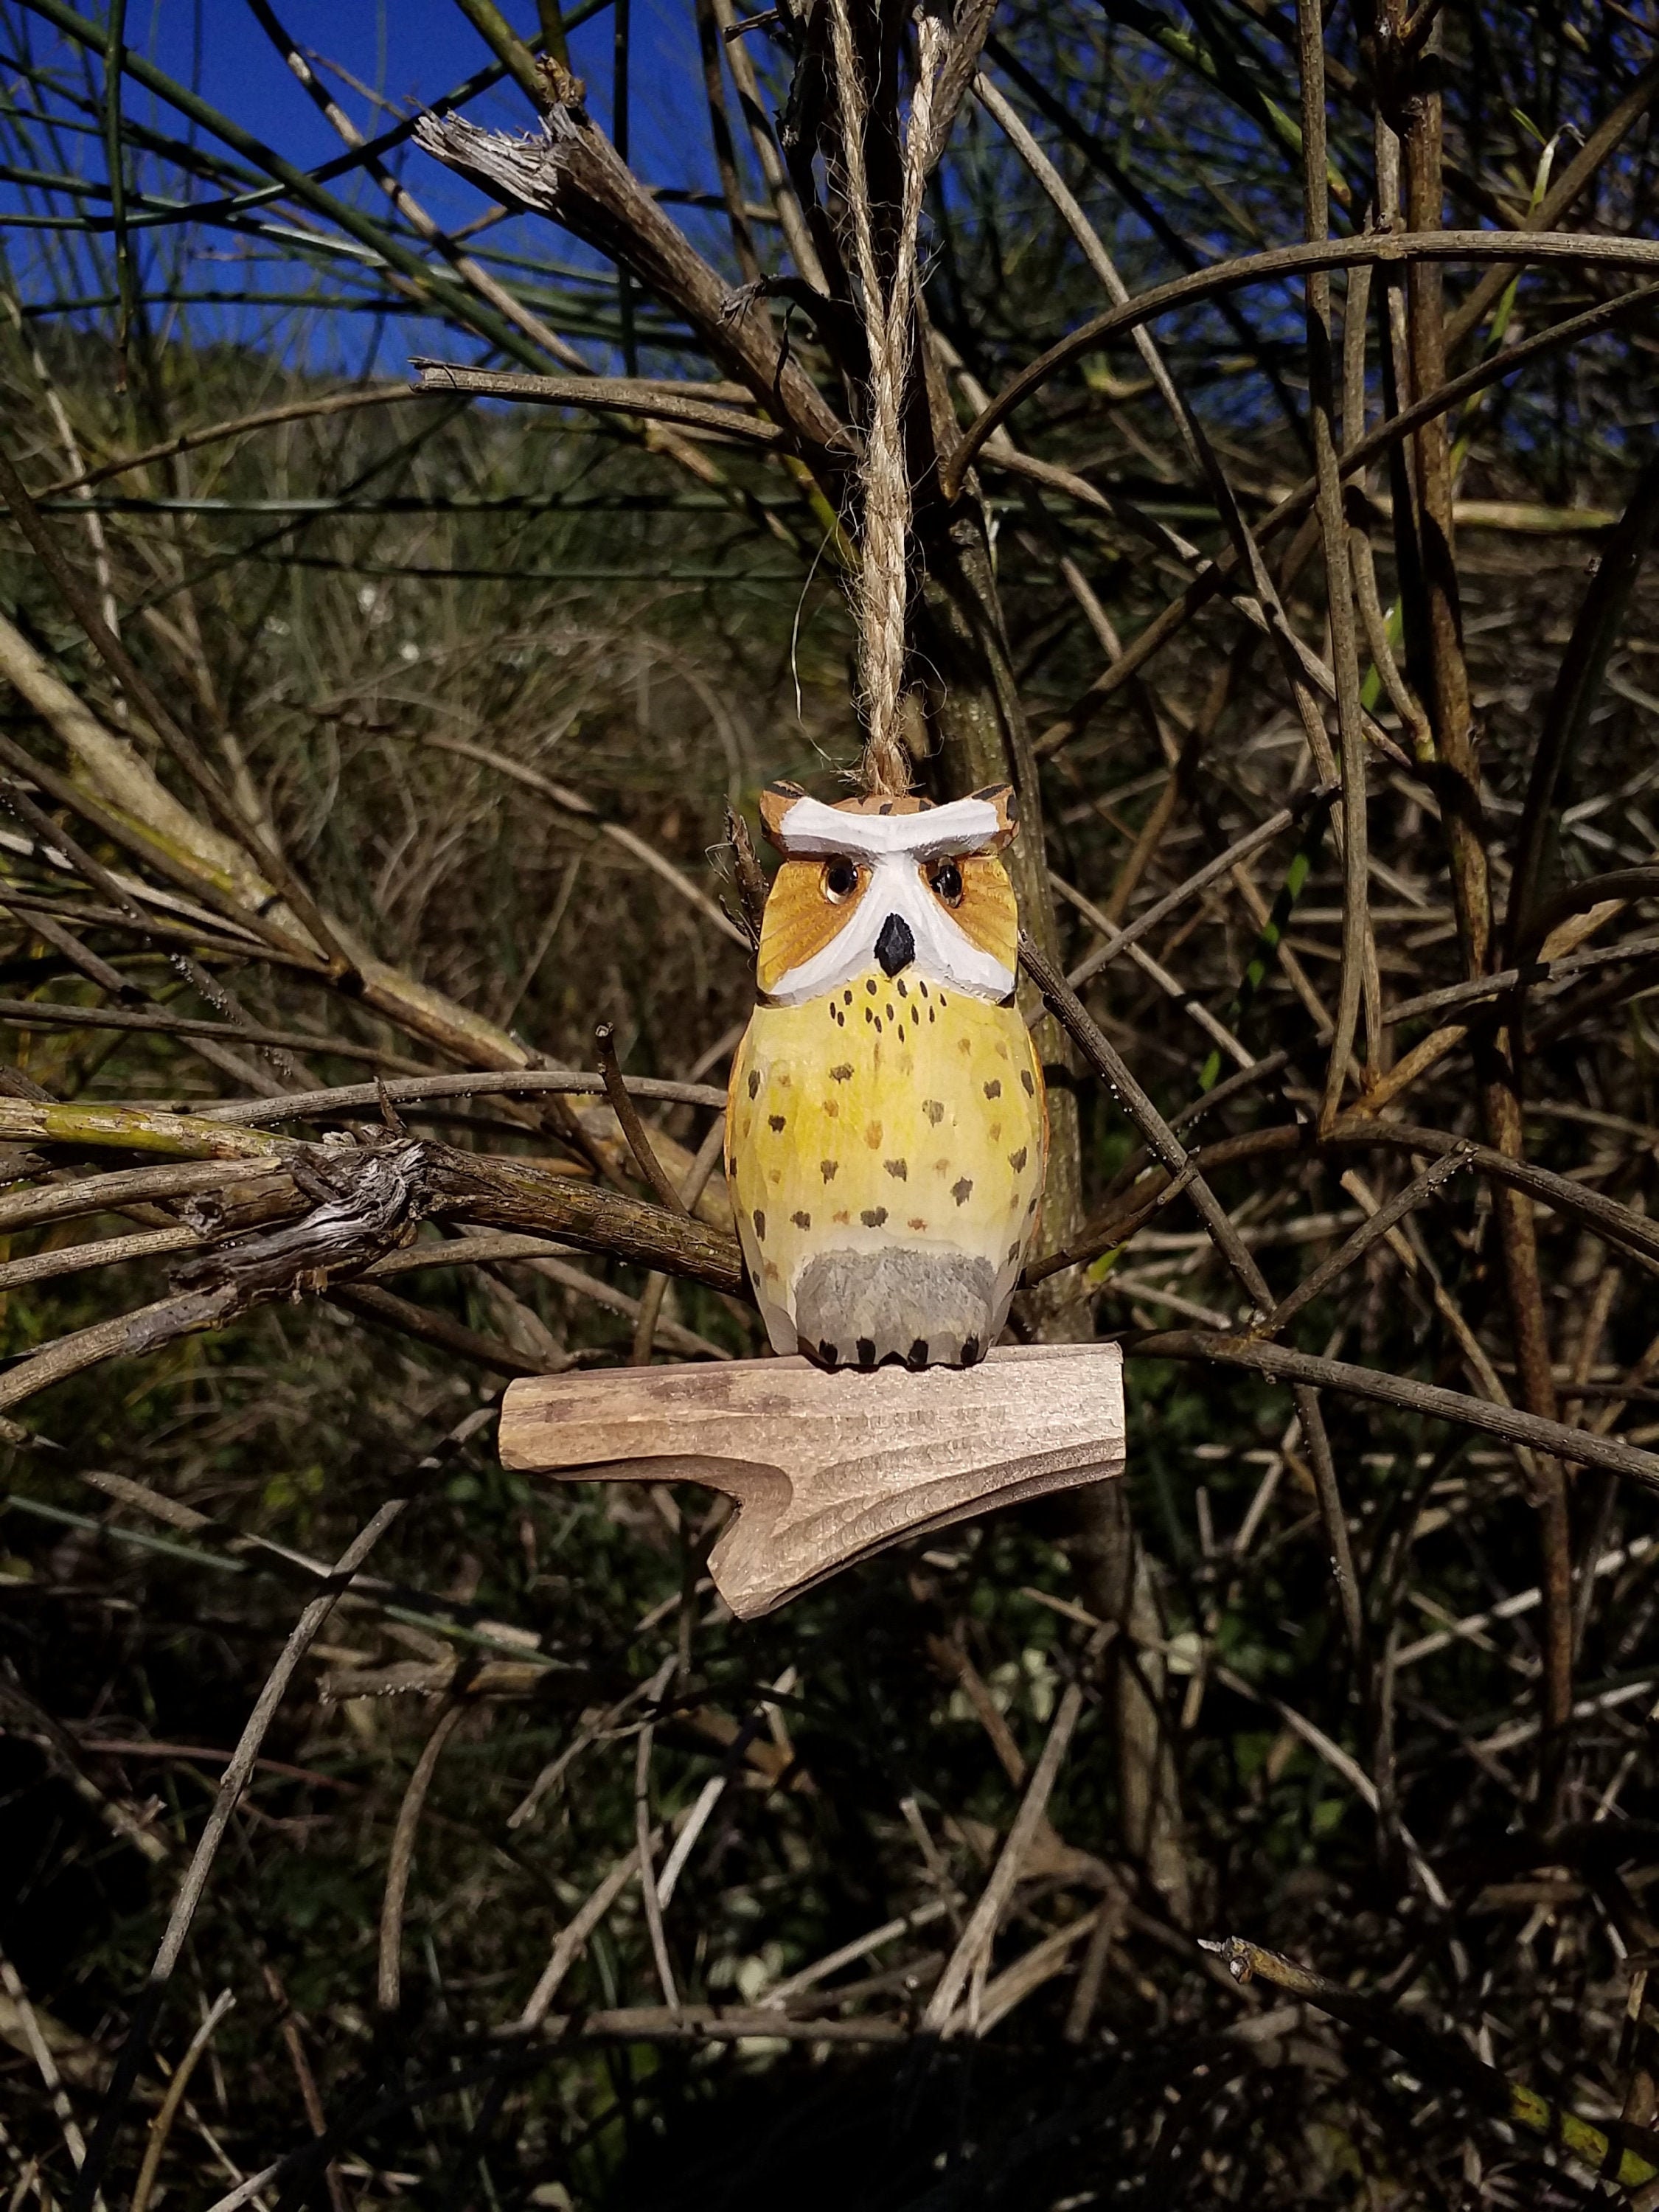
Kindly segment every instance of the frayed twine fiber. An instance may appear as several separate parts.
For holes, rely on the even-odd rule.
[[[910,787],[910,761],[902,740],[901,692],[903,672],[912,503],[903,438],[903,403],[910,365],[922,193],[927,172],[939,70],[951,38],[944,22],[929,12],[918,23],[919,64],[904,139],[901,214],[892,284],[884,297],[874,238],[864,151],[868,106],[853,35],[848,0],[830,0],[831,39],[842,126],[845,180],[870,358],[869,417],[860,474],[863,504],[862,563],[854,599],[859,624],[859,687],[866,733],[860,774],[870,794],[903,795]]]

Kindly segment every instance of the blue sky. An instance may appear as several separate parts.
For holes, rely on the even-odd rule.
[[[252,13],[235,0],[130,0],[129,40],[183,83],[191,80],[199,23],[202,95],[296,161],[313,167],[338,154],[339,143],[283,63]],[[401,110],[409,102],[432,104],[489,61],[489,50],[451,0],[277,0],[276,14],[303,50],[336,63]],[[632,131],[635,156],[654,182],[709,182],[707,125],[700,103],[688,112],[684,92],[701,90],[690,0],[632,0]],[[594,113],[609,125],[613,34],[608,10],[576,31],[572,56],[588,84]],[[528,121],[527,102],[510,83],[485,96],[471,110],[479,120],[514,126]],[[505,0],[504,15],[528,39],[537,27],[534,0]],[[362,125],[372,128],[370,103],[335,81],[332,88]]]
[[[297,348],[317,366],[350,373],[368,325],[350,304],[356,288],[345,264],[319,277],[277,247],[210,228],[195,234],[187,261],[179,262],[179,230],[142,226],[132,233],[152,294],[158,284],[173,303],[161,310],[173,330],[180,314],[198,336],[234,337],[285,354]],[[374,137],[416,108],[438,105],[492,61],[491,52],[453,0],[272,0],[275,15],[363,135]],[[128,46],[292,162],[312,170],[338,159],[343,147],[244,0],[129,0]],[[632,0],[631,161],[655,185],[708,190],[714,182],[692,0]],[[74,244],[75,234],[36,227],[76,210],[76,198],[0,179],[0,209],[14,279],[26,301],[108,297],[107,231],[89,253]],[[70,99],[100,96],[101,62],[39,18],[9,9],[16,45],[55,73]],[[391,156],[393,168],[440,223],[454,229],[485,211],[490,203],[408,143]],[[615,31],[608,6],[572,35],[572,53],[597,120],[610,128]],[[10,156],[22,170],[70,169],[102,180],[104,159],[97,131],[82,127],[49,145],[38,131],[12,140]],[[487,240],[488,253],[521,252],[573,268],[598,269],[593,255],[545,223],[530,218],[498,226]],[[465,359],[473,349],[466,339],[404,319],[374,341],[380,371],[392,356],[427,350]],[[534,119],[526,96],[509,79],[468,104],[473,119],[501,128],[527,128]],[[129,79],[124,103],[133,119],[176,138],[198,135],[162,97]],[[167,199],[204,198],[204,186],[183,187],[171,162],[129,161],[128,181]],[[692,209],[677,212],[702,249],[725,261],[724,223]],[[373,181],[353,171],[328,188],[380,217],[385,203]],[[296,324],[277,302],[307,291],[334,301],[334,311]],[[538,25],[535,0],[504,0],[508,21],[528,39]],[[212,303],[242,283],[261,295],[265,304],[235,307]],[[79,0],[79,13],[101,21],[104,0]],[[107,307],[89,310],[94,324],[108,325]],[[107,201],[77,203],[97,216]],[[25,107],[40,95],[20,86]]]

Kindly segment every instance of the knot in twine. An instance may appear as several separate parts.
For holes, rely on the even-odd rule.
[[[904,136],[900,220],[891,285],[884,289],[875,241],[865,155],[868,104],[854,40],[848,0],[830,0],[831,43],[842,127],[846,190],[870,361],[868,422],[860,475],[863,508],[862,566],[854,596],[859,629],[859,702],[866,731],[859,777],[867,794],[902,796],[910,787],[910,760],[902,739],[902,686],[904,664],[912,500],[903,439],[903,405],[912,354],[913,313],[917,288],[918,231],[933,134],[935,97],[949,33],[937,15],[924,11],[918,23],[919,66]]]

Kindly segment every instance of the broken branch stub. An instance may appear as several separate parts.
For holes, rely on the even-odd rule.
[[[708,1565],[718,1590],[741,1620],[764,1614],[845,1567],[904,1539],[1000,1508],[1121,1474],[1126,1459],[1121,1356],[1115,1343],[1001,1347],[973,1369],[826,1372],[796,1357],[653,1370],[611,1370],[528,1378],[509,1387],[500,1418],[500,1452],[504,1467],[564,1480],[693,1481],[732,1496],[740,1510],[714,1546]]]
[[[302,1157],[296,1147],[289,1157],[289,1171],[314,1204],[301,1218],[263,1234],[232,1240],[180,1264],[173,1273],[180,1290],[230,1290],[240,1308],[273,1298],[294,1299],[325,1290],[336,1279],[356,1274],[411,1237],[424,1211],[425,1194],[420,1185],[421,1147],[413,1141],[369,1151],[333,1155],[319,1147]],[[198,1210],[210,1218],[216,1201],[210,1197]]]

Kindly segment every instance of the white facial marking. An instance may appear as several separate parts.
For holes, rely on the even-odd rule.
[[[824,854],[854,855],[871,870],[870,882],[846,925],[818,953],[784,975],[767,997],[773,1006],[794,1006],[840,986],[878,963],[876,945],[890,917],[899,916],[911,931],[915,965],[922,975],[975,998],[1000,1002],[1014,992],[1014,971],[974,944],[930,889],[922,872],[924,863],[946,855],[982,851],[1000,832],[997,810],[986,801],[969,799],[909,815],[881,816],[846,813],[805,798],[787,810],[775,840],[789,859]]]
[[[966,799],[909,814],[886,816],[844,812],[811,798],[802,798],[791,805],[781,821],[775,841],[789,858],[843,853],[874,860],[879,857],[905,855],[916,861],[983,850],[995,841],[1000,828],[997,808],[983,799]]]

